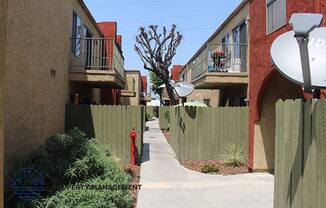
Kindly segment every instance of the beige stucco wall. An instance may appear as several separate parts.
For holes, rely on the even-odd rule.
[[[92,31],[96,33],[95,27],[81,7],[77,0],[49,0],[45,1],[39,0],[16,0],[14,1],[8,1],[8,26],[6,63],[5,84],[5,94],[4,98],[5,106],[5,160],[6,168],[5,173],[9,180],[12,172],[11,167],[13,161],[29,152],[44,142],[45,138],[56,133],[64,131],[65,105],[69,99],[69,87],[68,76],[71,46],[73,10],[77,12]]]
[[[2,0],[4,1],[0,1],[0,207],[3,207],[4,185],[3,180],[4,182],[4,98],[3,90],[4,88],[5,64],[6,45],[7,17],[7,0]]]
[[[249,3],[247,3],[230,21],[230,22],[223,27],[220,31],[209,43],[217,44],[218,43],[222,43],[222,38],[229,34],[230,39],[230,43],[233,43],[233,32],[232,34],[233,29],[237,27],[238,25],[244,21],[249,19]],[[249,41],[249,32],[247,32],[248,38]],[[247,29],[249,28],[248,26]],[[248,22],[247,23],[248,25]]]
[[[265,170],[274,170],[275,136],[276,119],[275,104],[278,99],[297,99],[302,98],[302,91],[299,85],[294,84],[277,73],[270,79],[268,84],[263,94],[262,102],[261,107],[262,105],[260,120],[259,122],[255,124],[254,135],[254,171]]]
[[[121,97],[121,104],[124,105],[129,105],[136,106],[140,105],[140,101],[141,85],[141,76],[139,71],[125,71],[125,74],[126,84],[124,89],[130,91],[135,92],[135,96],[133,97]],[[134,82],[135,84],[133,84]],[[134,85],[134,87],[132,86]]]
[[[202,89],[195,89],[192,94],[187,97],[187,101],[191,101],[196,100],[204,101],[204,99],[209,99],[210,101],[210,106],[214,107],[218,107],[219,106],[220,94],[220,90],[216,90]]]

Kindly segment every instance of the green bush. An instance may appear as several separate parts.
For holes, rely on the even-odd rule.
[[[65,185],[70,183],[70,179],[65,176],[67,170],[78,160],[85,157],[88,153],[90,141],[85,134],[78,129],[74,128],[65,134],[58,134],[47,139],[44,145],[41,146],[30,154],[27,158],[23,163],[25,167],[32,167],[37,170],[41,171],[45,176],[45,181],[47,193],[44,194],[50,194],[60,189]]]
[[[243,153],[241,145],[233,144],[229,144],[223,153],[225,162],[226,165],[234,167],[239,167],[244,165],[243,157]]]
[[[35,199],[32,203],[32,207],[89,207],[131,207],[132,199],[128,190],[101,190],[73,188],[77,185],[128,185],[131,181],[131,177],[123,171],[123,170],[110,154],[103,146],[96,143],[94,139],[90,139],[81,131],[76,128],[64,134],[58,134],[47,139],[45,144],[30,154],[27,160],[23,161],[24,167],[31,167],[45,174],[45,189],[44,198]]]
[[[219,172],[218,166],[217,168],[215,165],[211,164],[206,164],[208,165],[204,165],[201,169],[201,172],[204,173],[214,173]]]
[[[127,185],[128,181],[125,177],[120,174],[122,176],[120,181],[113,181],[108,178],[96,178],[74,186],[67,187],[48,198],[35,201],[33,201],[33,207],[37,208],[41,208],[45,207],[50,208],[65,207],[70,208],[70,207],[105,208],[130,208],[132,205],[132,199],[127,189],[123,189],[117,190],[106,188],[110,186],[114,187],[116,185]],[[94,188],[87,188],[87,186],[92,187]]]

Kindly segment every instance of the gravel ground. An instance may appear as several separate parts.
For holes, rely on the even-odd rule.
[[[224,164],[220,161],[214,160],[205,160],[195,161],[183,160],[179,160],[180,164],[186,168],[194,171],[201,172],[201,168],[206,165],[210,165],[209,164],[216,166],[219,170],[219,172],[213,173],[209,173],[207,174],[226,175],[232,175],[248,173],[248,169],[246,166],[234,167],[229,166]]]
[[[139,185],[140,183],[140,173],[141,167],[139,166],[132,166],[128,165],[124,167],[125,172],[129,174],[133,177],[132,181],[130,185]],[[131,207],[135,208],[137,207],[137,203],[138,193],[139,190],[137,189],[133,189],[129,191],[133,199],[133,206]]]

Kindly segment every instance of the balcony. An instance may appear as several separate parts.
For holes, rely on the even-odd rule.
[[[72,52],[70,60],[70,64],[69,79],[73,82],[82,83],[96,87],[101,87],[124,88],[124,58],[122,55],[121,49],[115,43],[114,39],[92,38],[78,38],[76,39],[72,39]]]
[[[198,57],[194,59],[192,66],[192,82],[196,88],[201,89],[214,89],[221,88],[233,85],[243,85],[248,84],[248,60],[247,56],[248,52],[248,48],[246,44],[209,44],[206,48]]]

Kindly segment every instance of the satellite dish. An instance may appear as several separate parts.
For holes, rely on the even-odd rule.
[[[170,84],[173,86],[175,83],[175,81],[174,80],[170,80]],[[159,88],[165,88],[166,86],[167,85],[163,84],[158,87]]]
[[[326,88],[326,28],[324,27],[313,29],[313,31],[309,34],[308,54],[306,57],[308,61],[302,63],[302,59],[300,51],[300,47],[298,43],[297,37],[295,37],[296,32],[292,31],[283,34],[276,39],[272,45],[271,50],[271,56],[274,64],[280,73],[284,75],[285,77],[298,84],[306,86],[305,81],[306,74],[304,74],[305,70],[302,66],[305,64],[308,65],[308,70],[310,66],[310,78],[311,82],[310,87],[315,88]]]
[[[193,91],[194,90],[194,86],[190,83],[186,82],[176,82],[178,83],[174,83],[173,86],[175,90],[179,97],[186,97],[190,95]]]

